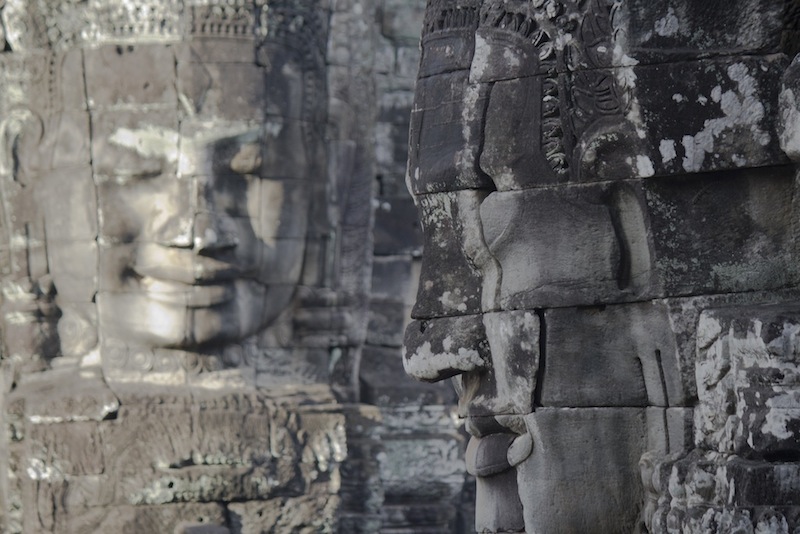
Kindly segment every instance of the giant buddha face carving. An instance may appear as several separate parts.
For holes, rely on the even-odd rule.
[[[182,105],[200,109],[196,115],[178,118],[145,112],[98,112],[92,150],[99,211],[99,285],[97,297],[99,327],[105,334],[150,345],[181,348],[243,339],[263,328],[286,308],[300,275],[309,202],[302,119],[302,78],[297,65],[287,61],[286,49],[271,49],[268,67],[243,64],[207,64],[196,60],[179,65],[176,84]],[[107,52],[116,62],[145,51],[135,49],[117,54],[113,49]],[[120,73],[143,82],[135,70]],[[103,54],[103,49],[86,54]]]
[[[325,99],[316,94],[323,72],[320,39],[314,32],[313,5],[257,1],[218,6],[215,2],[187,1],[179,6],[154,4],[147,13],[130,6],[90,9],[77,5],[64,12],[41,13],[43,19],[67,32],[71,23],[86,16],[96,34],[88,31],[46,44],[21,34],[8,36],[14,48],[45,64],[40,87],[31,81],[31,95],[21,99],[41,124],[38,136],[23,131],[15,145],[20,168],[35,180],[35,200],[44,219],[43,242],[61,316],[58,329],[64,355],[79,356],[108,341],[132,347],[196,350],[238,342],[265,329],[289,307],[302,273],[311,201],[321,185],[319,131]],[[22,0],[7,5],[4,18],[28,15]],[[155,21],[138,20],[149,13]]]

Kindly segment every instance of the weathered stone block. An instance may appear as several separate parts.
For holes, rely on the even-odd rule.
[[[525,421],[534,440],[532,455],[517,467],[517,482],[524,513],[526,532],[573,532],[605,534],[633,532],[639,510],[630,503],[639,503],[643,497],[638,478],[638,461],[646,446],[646,423],[645,410],[638,408],[543,408],[525,417]]]
[[[764,307],[708,310],[701,315],[698,330],[698,358],[696,370],[699,404],[695,414],[695,440],[699,447],[746,456],[753,456],[768,459],[797,458],[800,453],[800,370],[796,338],[800,327],[800,319],[793,308],[774,306]]]
[[[566,155],[562,147],[551,146],[545,132],[547,128],[560,128],[559,103],[551,96],[545,94],[549,87],[548,82],[539,77],[527,77],[518,79],[499,81],[493,84],[488,100],[483,146],[480,156],[480,167],[491,178],[498,190],[502,191],[553,184],[558,180],[559,174],[567,171]]]
[[[787,161],[780,148],[776,132],[778,94],[780,90],[780,77],[788,65],[784,55],[750,58],[744,57],[721,60],[636,67],[630,71],[632,92],[641,110],[641,119],[648,136],[645,146],[652,147],[644,156],[629,154],[635,165],[646,164],[645,157],[652,163],[652,171],[640,174],[670,175],[773,165]],[[622,68],[616,76],[623,76],[626,71]]]
[[[59,300],[65,302],[91,302],[97,289],[98,248],[95,239],[86,239],[84,240],[50,240],[47,247],[48,263],[54,270],[53,280],[56,285]]]
[[[76,166],[88,166],[91,162],[90,150],[91,151],[89,130],[90,116],[86,111],[66,111],[57,116],[48,118],[45,127],[46,131],[52,129],[52,147],[48,147],[52,152],[49,162],[58,175],[71,174],[75,172],[71,169],[65,173],[64,169]],[[48,162],[47,158],[42,163]]]
[[[55,59],[55,64],[60,66],[60,71],[61,75],[58,81],[61,102],[64,110],[68,112],[87,109],[86,76],[84,66],[84,57],[83,50],[79,49],[67,50],[60,58]],[[29,64],[36,62],[29,59]],[[75,138],[72,142],[79,141]],[[32,72],[37,72],[33,68]]]
[[[483,315],[483,322],[490,353],[490,363],[484,368],[469,370],[454,379],[459,393],[459,414],[463,417],[476,417],[503,414],[527,414],[534,410],[534,400],[540,363],[540,333],[541,329],[539,316],[534,311],[515,311],[507,312],[487,313]]]
[[[693,419],[693,408],[677,408],[647,407],[646,411],[648,435],[646,443],[648,452],[655,458],[660,459],[669,454],[674,454],[689,450],[693,447],[694,440]]]
[[[541,387],[541,406],[571,406],[575,407],[610,406],[679,406],[687,399],[679,365],[678,348],[672,330],[667,306],[660,301],[644,303],[625,304],[592,308],[576,308],[550,309],[545,312],[546,345],[543,357],[545,361]]]
[[[87,165],[65,169],[59,169],[52,172],[43,177],[43,186],[36,190],[37,199],[46,212],[45,223],[45,229],[48,237],[58,240],[71,239],[95,239],[97,235],[97,202],[91,167]]]
[[[754,2],[743,0],[728,2],[714,0],[701,4],[688,3],[679,5],[665,0],[636,0],[619,6],[615,19],[615,29],[624,33],[625,39],[620,41],[625,53],[643,63],[686,60],[699,57],[765,53],[779,51],[782,31],[791,21],[781,2],[773,0],[758,0]]]
[[[59,370],[51,370],[39,376],[16,389],[7,402],[9,407],[19,402],[25,418],[32,423],[63,423],[75,421],[101,421],[111,417],[118,411],[120,403],[117,397],[101,378],[97,369],[80,372],[75,369],[68,368]]]
[[[295,105],[290,105],[290,101],[286,96],[287,88],[284,84],[293,76],[287,71],[287,80],[279,80],[280,77],[266,77],[266,70],[252,63],[198,63],[181,61],[177,65],[177,74],[173,65],[173,81],[185,99],[182,104],[191,106],[190,110],[199,117],[209,118],[223,116],[231,120],[253,120],[254,124],[268,114],[300,118],[298,98],[294,97]],[[240,79],[240,89],[235,98],[218,98],[219,88],[231,79]],[[268,101],[265,88],[267,84],[275,93],[276,104],[269,106],[273,102]],[[285,104],[284,108],[279,107],[278,103]]]
[[[161,532],[168,533],[179,532],[188,533],[193,531],[188,529],[203,525],[207,532],[217,534],[220,528],[226,526],[226,507],[219,503],[184,503],[165,506],[120,506],[91,508],[82,513],[65,515],[59,523],[57,533],[78,534],[88,532]],[[211,527],[218,527],[212,531]]]
[[[173,176],[177,166],[179,150],[178,121],[177,113],[173,109],[144,112],[140,110],[134,111],[121,109],[93,112],[91,124],[92,164],[96,180],[111,179],[124,183],[141,182],[148,178],[165,174]]]
[[[285,532],[311,532],[330,533],[335,532],[337,524],[337,513],[340,506],[340,499],[336,496],[321,494],[287,498],[281,498],[264,501],[252,501],[233,503],[227,506],[231,519],[231,530],[238,534],[277,534]]]
[[[734,458],[727,464],[726,469],[729,482],[728,488],[732,491],[733,495],[728,497],[730,503],[742,507],[763,506],[800,506],[800,465],[795,461],[780,461],[772,462],[750,461],[744,459]]]
[[[63,509],[66,514],[73,515],[79,515],[85,513],[85,510],[95,507],[112,506],[114,494],[110,489],[109,478],[110,474],[102,474],[100,475],[74,476],[68,476],[63,501]]]
[[[520,500],[517,484],[517,478],[515,470],[509,470],[490,477],[477,477],[476,482],[476,499],[479,504],[476,508],[475,521],[475,528],[477,532],[524,532],[523,506]]]
[[[411,192],[417,194],[468,189],[492,189],[491,181],[478,166],[484,121],[484,112],[488,88],[484,85],[471,85],[467,83],[467,74],[464,70],[419,80],[417,87],[417,95],[412,113],[409,146],[408,184]]]
[[[71,421],[64,423],[50,423],[43,421],[39,424],[29,425],[26,437],[26,442],[28,449],[28,461],[30,466],[38,466],[43,473],[52,470],[64,475],[98,475],[103,473],[105,469],[105,462],[102,443],[97,422],[89,422]]]
[[[482,308],[495,309],[496,287],[499,282],[497,262],[490,253],[485,241],[479,209],[486,196],[485,192],[472,190],[419,196],[416,200],[420,213],[425,239],[423,260],[416,302],[411,316],[415,318],[425,318],[464,315],[480,312]],[[487,229],[487,236],[494,237]]]
[[[650,248],[641,196],[637,184],[611,186],[571,186],[554,189],[536,189],[491,193],[480,206],[483,233],[491,253],[501,265],[502,281],[499,293],[502,306],[507,309],[529,309],[554,306],[591,305],[600,302],[616,302],[642,298],[654,292]]]
[[[655,264],[665,294],[671,296],[776,289],[789,286],[796,280],[797,272],[793,258],[795,247],[794,238],[788,229],[792,226],[792,209],[793,170],[787,167],[775,167],[761,170],[746,170],[723,175],[700,175],[678,179],[645,180],[644,185],[648,216],[652,233]]]
[[[252,63],[254,59],[254,52],[252,43],[245,40],[233,39],[222,37],[204,36],[204,39],[195,39],[188,43],[181,43],[175,46],[178,62],[192,61],[198,63]]]
[[[653,482],[661,493],[656,507],[646,512],[644,520],[651,532],[666,532],[677,527],[689,533],[708,528],[713,532],[773,532],[790,533],[800,526],[800,508],[797,497],[800,479],[796,462],[768,462],[757,460],[747,460],[734,456],[696,449],[690,453],[669,457],[659,465],[653,476]]]
[[[86,84],[90,107],[97,108],[120,107],[131,104],[163,104],[177,108],[178,100],[174,81],[175,71],[175,55],[172,47],[161,44],[104,45],[96,48],[84,48],[84,62],[86,70]],[[129,72],[141,72],[139,78],[122,75]]]
[[[148,241],[168,245],[189,247],[193,240],[193,227],[197,205],[196,194],[192,194],[194,185],[190,180],[161,179],[153,178],[151,183],[136,177],[132,183],[118,183],[106,181],[97,186],[98,217],[98,234],[102,258],[104,249],[122,243],[129,243],[135,241]],[[144,220],[140,211],[142,203],[158,201],[182,211],[178,217],[170,217],[165,213],[160,220]],[[158,182],[163,189],[162,194],[152,195],[154,182]],[[165,253],[178,258],[182,255],[174,250]],[[131,192],[138,189],[138,193]],[[101,265],[100,272],[104,270]]]
[[[422,38],[423,45],[419,71],[419,78],[423,78],[443,73],[469,69],[475,52],[475,30],[478,26],[479,8],[475,3],[466,2],[445,7],[429,1],[426,12]]]

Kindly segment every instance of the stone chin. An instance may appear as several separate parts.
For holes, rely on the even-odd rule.
[[[186,286],[188,291],[184,293],[156,293],[144,291],[125,293],[101,293],[97,295],[98,320],[101,339],[106,341],[113,339],[133,346],[190,350],[236,343],[254,335],[265,329],[290,305],[296,286],[288,285],[266,286],[254,280],[239,279],[215,286],[203,285]]]

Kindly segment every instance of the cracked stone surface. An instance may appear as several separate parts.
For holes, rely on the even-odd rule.
[[[610,0],[428,0],[421,45],[421,63],[410,127],[407,185],[419,208],[424,246],[414,320],[406,331],[405,371],[424,382],[453,378],[470,440],[466,454],[467,470],[476,477],[476,528],[478,532],[651,533],[794,532],[798,527],[796,471],[800,462],[794,308],[798,299],[796,163],[800,158],[798,98],[798,5],[776,0],[721,2]]]

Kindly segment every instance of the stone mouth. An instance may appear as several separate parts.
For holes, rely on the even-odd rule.
[[[141,281],[141,286],[151,299],[166,304],[183,306],[192,308],[209,307],[225,303],[234,299],[236,295],[234,283],[230,280],[221,280],[214,283],[204,283],[186,284],[181,282],[160,280],[152,277],[144,277]]]

